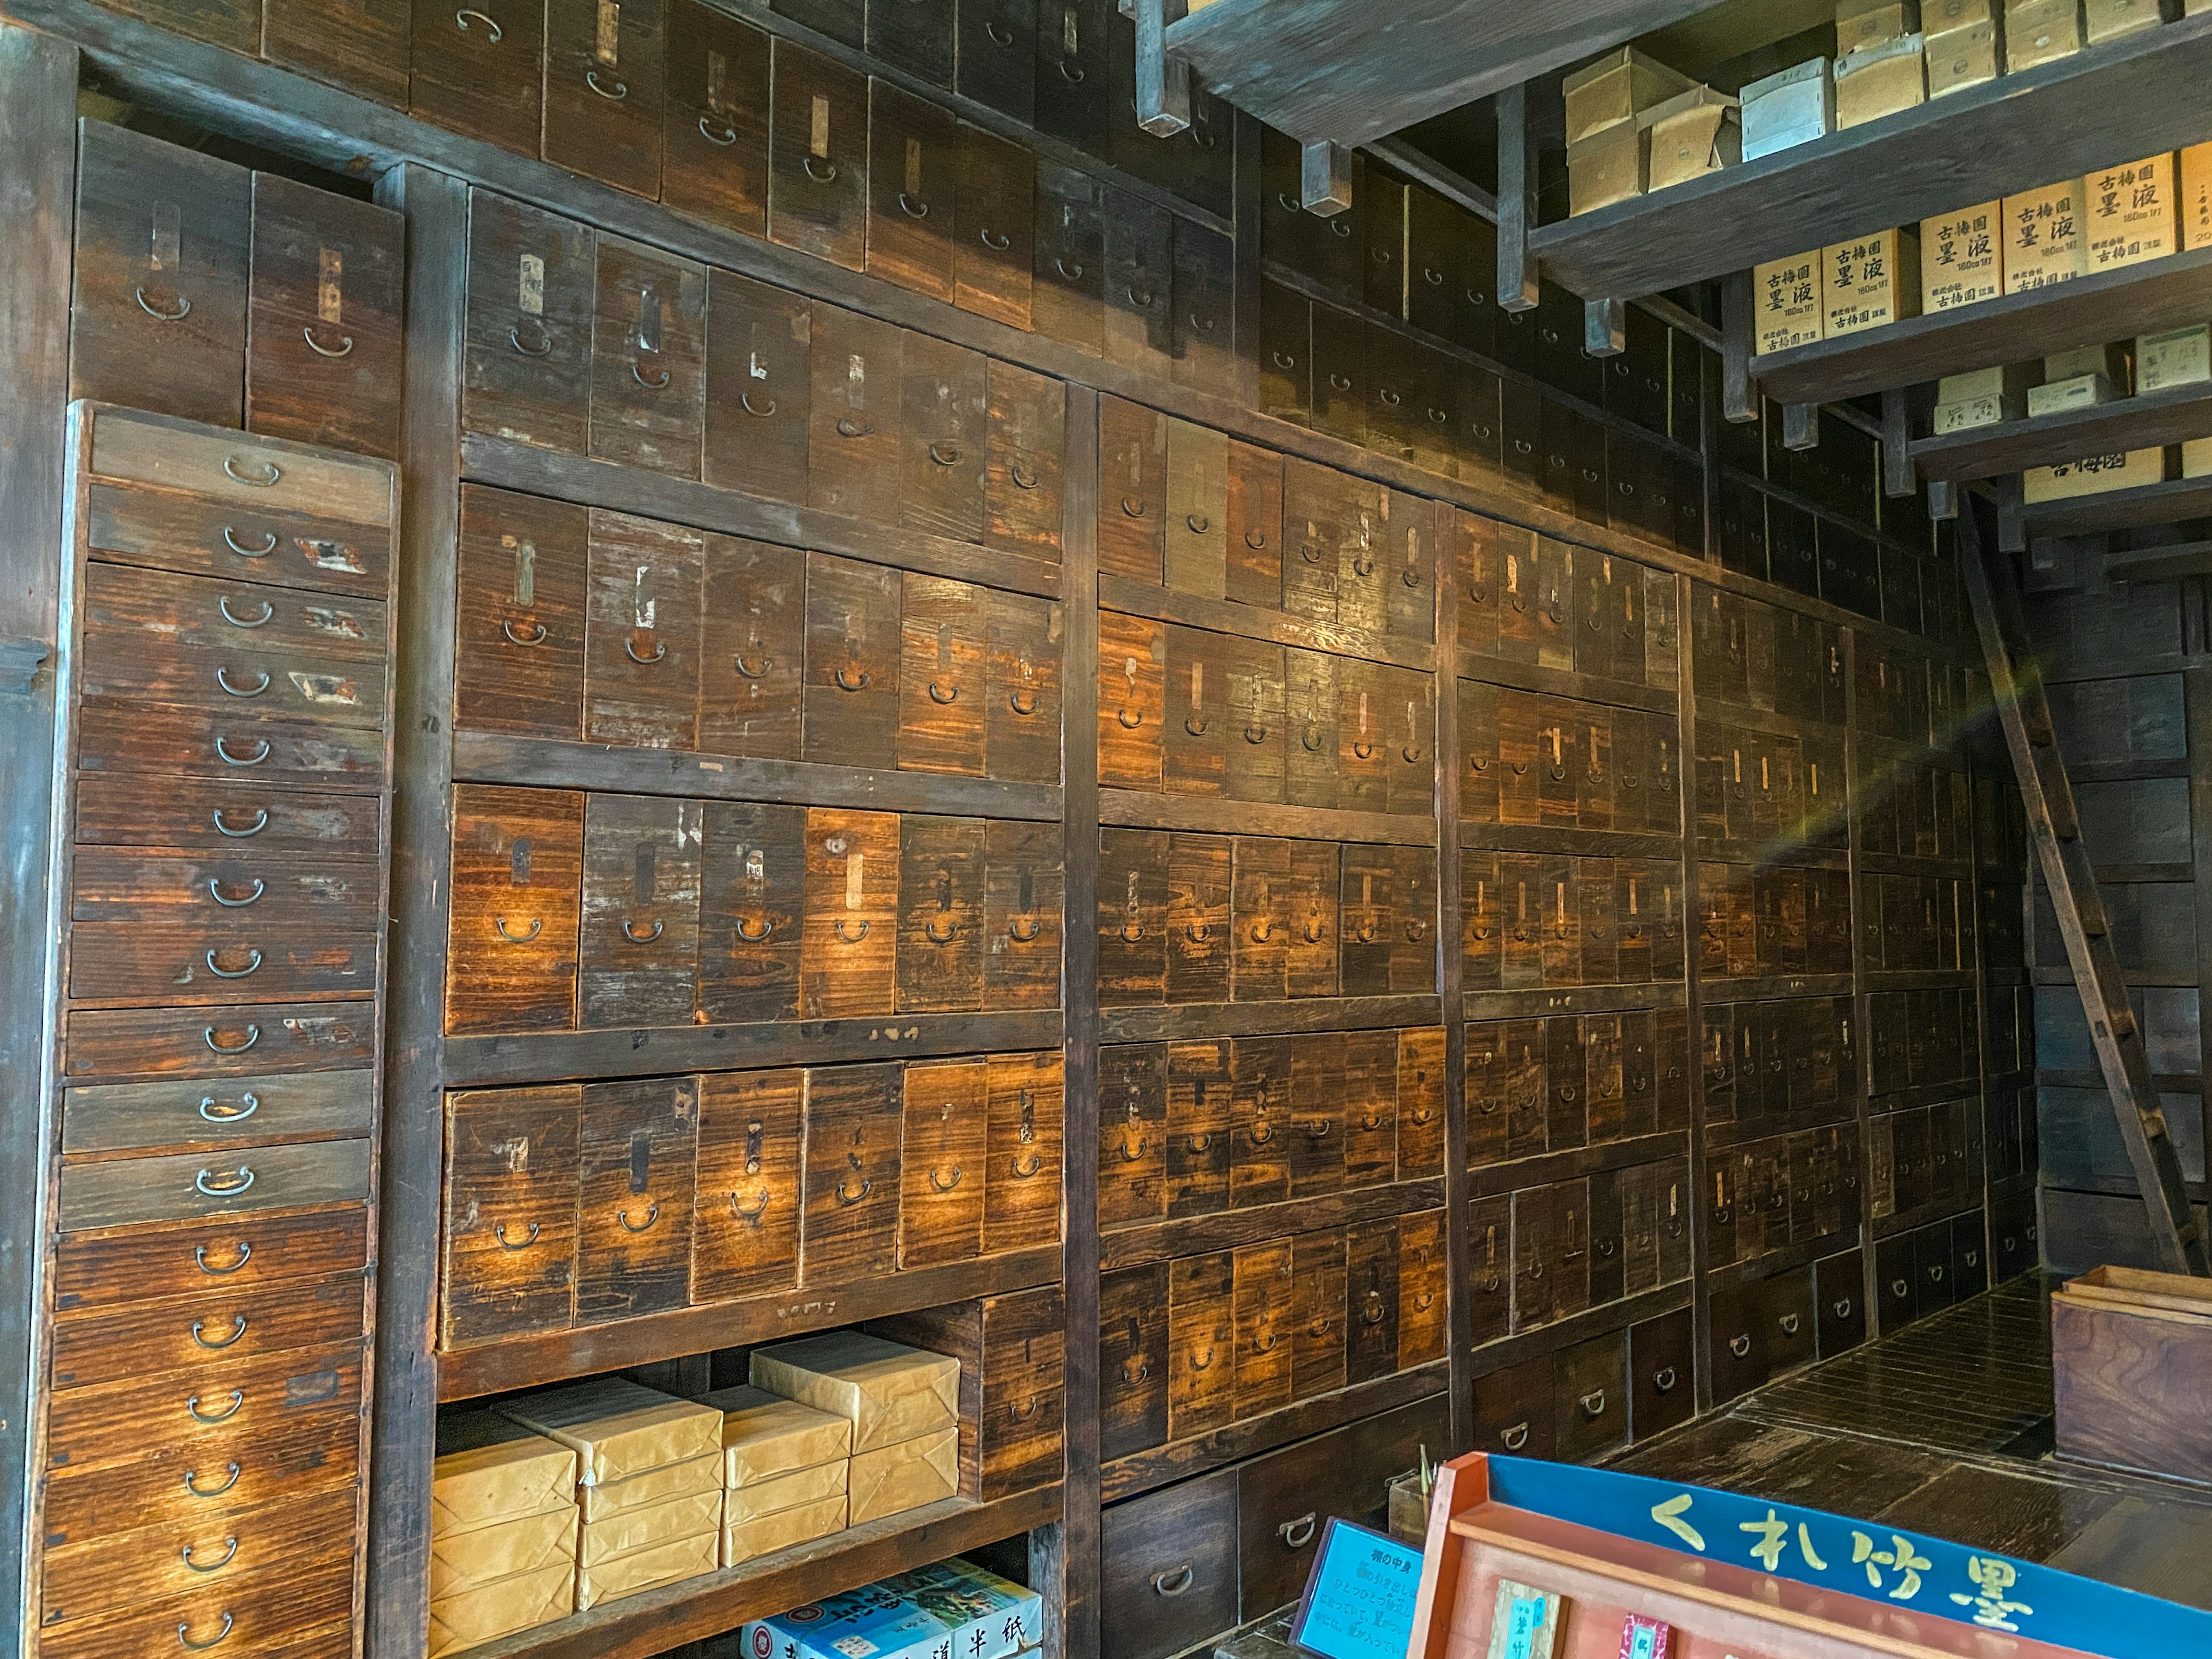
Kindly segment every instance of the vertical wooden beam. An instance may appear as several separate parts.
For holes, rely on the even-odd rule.
[[[1135,96],[1138,125],[1155,137],[1174,137],[1190,126],[1190,71],[1187,61],[1169,57],[1164,46],[1165,25],[1182,11],[1182,0],[1133,0],[1135,27]]]
[[[1703,994],[1698,946],[1698,862],[1696,839],[1696,697],[1690,636],[1694,584],[1690,577],[1678,575],[1676,601],[1678,823],[1685,945],[1685,995],[1692,1054],[1688,1080],[1692,1099],[1687,1153],[1691,1232],[1694,1392],[1697,1412],[1710,1411],[1712,1402],[1710,1248],[1706,1222],[1705,1105],[1702,1054]]]
[[[1957,516],[1957,487],[1949,481],[1930,480],[1927,487],[1928,508],[1931,520],[1941,522],[1954,520]]]
[[[1902,387],[1881,393],[1882,427],[1881,456],[1883,493],[1890,500],[1911,497],[1917,488],[1916,472],[1910,457],[1911,422],[1907,392]]]
[[[1436,937],[1438,948],[1437,980],[1446,1037],[1444,1185],[1448,1277],[1447,1313],[1451,1449],[1455,1453],[1470,1448],[1473,1432],[1471,1273],[1466,1070],[1466,1021],[1459,831],[1462,787],[1457,711],[1459,605],[1452,557],[1455,509],[1449,502],[1431,502],[1435,599],[1434,745],[1438,908]]]
[[[70,44],[2,21],[0,24],[0,889],[9,896],[0,906],[0,1188],[11,1197],[0,1224],[0,1602],[19,1611],[0,1620],[0,1656],[11,1659],[27,1650],[35,1595],[26,1578],[26,1503],[31,1483],[30,1439],[45,1291],[39,1281],[52,1100],[56,962],[54,776],[59,592],[64,571],[69,338],[78,53]]]
[[[1528,247],[1528,236],[1539,223],[1537,151],[1526,85],[1517,84],[1499,91],[1496,98],[1498,126],[1497,301],[1505,311],[1523,312],[1534,309],[1540,301],[1538,264]]]
[[[1699,382],[1699,448],[1702,477],[1703,510],[1703,546],[1698,550],[1707,561],[1717,562],[1721,556],[1722,495],[1723,482],[1721,436],[1725,416],[1723,391],[1724,364],[1714,352],[1701,349],[1698,355]],[[1677,629],[1678,649],[1683,648],[1680,644],[1686,622]]]
[[[1583,349],[1588,356],[1596,358],[1619,356],[1626,351],[1626,301],[1615,299],[1593,299],[1585,301]]]
[[[1722,278],[1722,403],[1723,417],[1730,422],[1741,424],[1757,421],[1759,414],[1759,399],[1748,373],[1753,342],[1753,297],[1749,271],[1738,271]]]
[[[1981,828],[1972,807],[1976,760],[1966,739],[1967,722],[1963,721],[1946,736],[1966,769],[1968,793],[1967,830],[1967,864],[1972,875],[1968,886],[1966,922],[1970,928],[1978,1060],[1974,1108],[1977,1113],[1981,1152],[1978,1188],[1976,1196],[1981,1211],[1985,1282],[1993,1286],[1996,1282],[1994,1256],[1990,1248],[1994,1235],[1990,1127],[1991,1060],[1989,1036],[1989,966],[1984,957],[1981,917]]]
[[[1070,385],[1067,393],[1063,548],[1066,620],[1063,681],[1063,848],[1066,872],[1064,980],[1063,1279],[1066,1310],[1064,1518],[1056,1538],[1062,1618],[1059,1659],[1097,1659],[1101,1645],[1099,1622],[1101,1466],[1098,1355],[1100,1243],[1097,1218],[1100,1016],[1097,912],[1099,855],[1097,686],[1099,632],[1096,521],[1099,481],[1099,398],[1091,389]]]
[[[2212,997],[2212,972],[2208,972],[2205,941],[2212,941],[2212,666],[2198,665],[2184,670],[2185,716],[2189,769],[2193,885],[2200,1004]],[[2205,1130],[2212,1132],[2212,1033],[2200,1017],[2200,1113]],[[2197,650],[2205,649],[2204,630],[2200,627]]]
[[[1857,1036],[1856,1075],[1850,1079],[1856,1147],[1857,1217],[1862,1258],[1861,1305],[1867,1314],[1866,1327],[1869,1340],[1878,1336],[1881,1306],[1876,1279],[1872,1194],[1872,1048],[1867,954],[1862,919],[1869,901],[1869,876],[1864,868],[1864,804],[1861,794],[1858,745],[1860,714],[1856,669],[1856,628],[1843,629],[1842,647],[1845,703],[1844,781],[1845,793],[1853,1014]]]
[[[1784,448],[1793,452],[1808,451],[1817,447],[1819,441],[1818,406],[1811,404],[1784,404],[1783,410],[1783,441]]]
[[[1263,251],[1261,228],[1266,192],[1262,167],[1263,125],[1248,112],[1231,108],[1233,143],[1232,246],[1234,280],[1232,310],[1237,351],[1239,398],[1244,409],[1258,409],[1262,329],[1261,320],[1263,291]]]
[[[406,216],[406,351],[398,597],[395,623],[394,782],[385,1088],[377,1232],[377,1313],[370,1462],[369,1561],[366,1650],[384,1659],[407,1659],[427,1650],[430,1498],[437,1403],[435,1311],[442,1164],[443,1006],[451,851],[451,724],[455,658],[459,470],[458,401],[464,373],[469,188],[460,179],[410,163],[392,169],[378,184],[377,200]]]
[[[2017,473],[1998,477],[1993,483],[1997,505],[1996,550],[2005,554],[2025,552],[2027,547],[2022,477]],[[1966,559],[1964,526],[1961,529],[1961,559]]]
[[[1301,204],[1306,211],[1325,218],[1349,210],[1352,204],[1352,154],[1343,147],[1328,140],[1316,140],[1301,144]]]

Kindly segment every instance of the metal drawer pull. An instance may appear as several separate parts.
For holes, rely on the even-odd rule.
[[[543,643],[548,635],[548,631],[544,623],[532,619],[531,624],[535,629],[534,635],[526,638],[517,632],[514,621],[510,618],[502,621],[501,627],[503,635],[512,644],[526,648]]]
[[[196,1559],[196,1546],[189,1544],[182,1547],[179,1553],[180,1560],[187,1569],[198,1573],[211,1573],[227,1566],[234,1559],[239,1548],[240,1541],[237,1536],[232,1535],[226,1538],[223,1553],[220,1559],[208,1563],[203,1563]]]
[[[1041,1156],[1032,1152],[1026,1160],[1017,1158],[1011,1164],[1011,1175],[1017,1179],[1028,1179],[1036,1176],[1041,1169]]]
[[[836,1198],[841,1204],[848,1206],[857,1204],[869,1196],[872,1188],[872,1178],[864,1178],[857,1193],[849,1191],[848,1183],[842,1180],[836,1192]]]
[[[1317,1529],[1317,1513],[1310,1510],[1306,1515],[1279,1526],[1278,1532],[1286,1547],[1294,1550],[1302,1548],[1310,1542]]]
[[[1780,1316],[1778,1322],[1785,1335],[1794,1337],[1797,1334],[1801,1325],[1800,1316],[1793,1312]]]
[[[495,1240],[502,1249],[510,1251],[520,1251],[530,1248],[539,1236],[540,1224],[533,1220],[530,1223],[527,1233],[519,1243],[507,1238],[505,1222],[495,1224]]]
[[[270,677],[266,671],[258,671],[258,681],[251,686],[234,685],[229,682],[227,665],[218,667],[216,676],[219,688],[227,694],[239,698],[251,698],[265,693],[270,684]]]
[[[634,360],[629,368],[634,379],[643,388],[653,391],[665,389],[671,382],[672,372],[665,367],[661,368],[658,380],[649,380],[646,377],[639,362]]]
[[[1928,1270],[1932,1283],[1942,1283],[1945,1275],[1945,1268],[1939,1265],[1931,1265]]]
[[[251,758],[242,758],[229,753],[227,738],[218,737],[214,744],[219,758],[228,765],[239,768],[251,767],[264,763],[272,751],[269,739],[258,738],[258,750]]]
[[[252,1048],[258,1042],[261,1033],[258,1024],[249,1024],[246,1029],[246,1036],[243,1042],[228,1045],[218,1043],[216,1039],[215,1029],[211,1025],[204,1028],[204,1041],[210,1050],[219,1054],[242,1054]]]
[[[1210,526],[1210,519],[1206,516],[1195,514],[1187,514],[1186,523],[1192,533],[1202,535],[1207,532]]]
[[[495,927],[499,937],[507,942],[520,944],[530,943],[538,939],[542,930],[543,918],[532,918],[526,933],[517,933],[510,930],[505,916],[495,916]]]
[[[863,941],[868,935],[872,925],[870,921],[864,920],[860,923],[860,932],[848,934],[846,921],[841,917],[832,924],[836,936],[842,942],[856,945]]]
[[[933,441],[927,446],[930,458],[934,464],[948,468],[957,465],[961,459],[961,451],[957,445],[945,446]]]
[[[220,1107],[213,1096],[204,1097],[197,1109],[204,1121],[217,1123],[241,1121],[253,1115],[258,1109],[259,1102],[254,1094],[248,1092],[241,1095],[240,1104],[235,1107]]]
[[[736,1194],[732,1192],[730,1196],[730,1206],[733,1214],[754,1229],[757,1229],[770,1201],[770,1190],[764,1187],[757,1193],[757,1200],[751,1207],[748,1208],[739,1203]]]
[[[1140,295],[1133,285],[1125,284],[1125,295],[1129,304],[1138,309],[1148,309],[1154,301],[1155,295],[1148,289]]]
[[[228,1420],[242,1408],[244,1398],[242,1391],[234,1389],[231,1391],[228,1405],[215,1413],[204,1413],[200,1408],[200,1397],[196,1395],[189,1397],[185,1404],[187,1412],[197,1423],[212,1425]]]
[[[216,977],[226,980],[239,980],[252,975],[263,963],[263,953],[257,948],[250,948],[247,965],[239,969],[227,969],[217,964],[216,949],[210,947],[204,954],[205,965]]]
[[[948,689],[943,687],[933,679],[928,684],[927,690],[932,701],[942,706],[950,706],[958,700],[961,690],[957,685]]]
[[[1525,1447],[1529,1437],[1529,1423],[1524,1420],[1500,1432],[1501,1443],[1510,1452],[1518,1452]]]
[[[925,200],[919,200],[903,191],[898,192],[897,200],[901,210],[909,217],[918,221],[924,220],[929,216],[932,204]]]
[[[495,21],[483,12],[471,8],[463,8],[455,13],[456,26],[465,33],[471,29],[472,19],[482,23],[489,32],[490,43],[495,45],[500,43],[503,38],[503,31]]]
[[[629,1212],[626,1207],[618,1212],[618,1223],[627,1232],[641,1233],[649,1230],[656,1224],[660,1212],[657,1200],[651,1200],[645,1220],[635,1225],[629,1221]]]
[[[194,1640],[190,1634],[190,1624],[180,1620],[178,1626],[178,1638],[181,1646],[188,1650],[198,1651],[213,1648],[227,1638],[234,1626],[234,1615],[227,1610],[221,1614],[222,1628],[216,1636],[203,1641]]]
[[[261,612],[258,617],[249,620],[234,613],[229,607],[229,596],[226,594],[219,598],[218,609],[224,620],[239,628],[252,629],[264,626],[273,618],[273,605],[264,599],[262,602]],[[270,545],[273,550],[275,538],[271,536]]]
[[[1042,930],[1042,921],[1032,918],[1015,918],[1009,925],[1008,937],[1016,943],[1031,943],[1040,936]]]
[[[1018,1422],[1025,1422],[1036,1417],[1041,1407],[1041,1401],[1033,1395],[1028,1400],[1025,1406],[1018,1406],[1009,1401],[1008,1414],[1011,1420]]]
[[[241,1314],[234,1316],[234,1328],[231,1334],[219,1340],[210,1340],[204,1334],[204,1322],[194,1321],[190,1328],[190,1334],[195,1344],[205,1349],[219,1351],[229,1347],[243,1337],[248,1327],[248,1318]]]
[[[719,133],[709,125],[709,117],[702,113],[698,118],[697,126],[702,137],[719,147],[727,147],[735,143],[738,136],[733,125],[726,124]]]
[[[1154,1575],[1151,1582],[1157,1595],[1165,1597],[1176,1597],[1186,1593],[1194,1582],[1194,1567],[1193,1563],[1188,1561],[1175,1569]]]
[[[1017,487],[1024,490],[1035,490],[1041,482],[1041,474],[1034,470],[1025,471],[1019,463],[1012,463],[1009,469],[1011,478]]]
[[[187,1471],[182,1480],[183,1487],[193,1496],[204,1498],[212,1498],[225,1494],[237,1483],[241,1473],[240,1464],[234,1461],[228,1463],[226,1478],[222,1485],[210,1490],[204,1490],[197,1485],[198,1470]]]
[[[261,488],[274,487],[281,479],[283,472],[278,464],[265,459],[259,464],[265,471],[265,476],[248,476],[239,470],[235,456],[226,455],[222,463],[223,471],[235,482],[250,487]]]
[[[1655,1373],[1652,1379],[1655,1391],[1662,1395],[1671,1390],[1677,1382],[1677,1374],[1674,1367],[1664,1368]]]
[[[1003,47],[1012,46],[1016,39],[1013,31],[997,17],[994,16],[986,22],[986,33],[994,43]]]
[[[1216,1346],[1209,1345],[1202,1358],[1194,1352],[1188,1356],[1191,1369],[1197,1372],[1210,1368],[1216,1357],[1217,1350]]]
[[[822,170],[817,171],[817,163],[818,158],[810,154],[802,158],[803,168],[807,177],[818,183],[828,184],[835,181],[838,175],[838,169],[833,162],[823,161]]]
[[[749,680],[762,679],[775,665],[773,658],[763,656],[757,668],[747,664],[744,653],[741,649],[733,658],[733,665],[739,675]]]
[[[611,100],[618,101],[628,97],[629,88],[625,83],[618,80],[611,81],[614,90],[610,91],[607,85],[602,83],[596,69],[587,70],[585,77],[588,87],[597,94]]]
[[[1730,1339],[1728,1345],[1730,1353],[1739,1358],[1746,1357],[1750,1350],[1752,1345],[1749,1334],[1741,1334]]]
[[[649,932],[640,932],[634,918],[625,918],[623,926],[624,935],[630,942],[637,944],[649,944],[658,941],[663,935],[665,921],[658,918],[653,922]]]
[[[775,414],[778,407],[777,400],[771,396],[765,409],[757,408],[753,405],[749,389],[740,392],[740,403],[745,412],[757,418],[770,418]]]
[[[180,320],[190,314],[192,307],[191,300],[180,293],[177,295],[177,308],[167,312],[158,310],[148,301],[144,289],[139,286],[135,292],[135,297],[142,311],[155,319],[166,322]]]
[[[995,233],[986,228],[979,230],[979,240],[988,248],[995,252],[1006,251],[1011,247],[1011,237],[1006,234]]]
[[[1121,1155],[1125,1162],[1134,1162],[1141,1160],[1145,1155],[1146,1144],[1142,1136],[1135,1139],[1133,1146],[1125,1134],[1121,1148]]]
[[[1847,1321],[1850,1318],[1853,1304],[1849,1297],[1840,1299],[1832,1305],[1836,1318],[1839,1321]]]
[[[534,325],[537,329],[539,342],[535,347],[525,345],[520,338],[519,325],[511,326],[509,332],[511,347],[517,353],[526,356],[541,357],[549,355],[552,348],[552,342],[550,331],[541,321]]]
[[[240,556],[256,559],[264,557],[273,552],[277,545],[278,538],[275,532],[264,531],[264,544],[258,548],[246,548],[237,540],[234,526],[225,526],[222,531],[223,540],[231,551]]]
[[[264,883],[258,878],[252,879],[251,893],[241,898],[226,897],[221,890],[218,878],[210,878],[205,884],[210,895],[218,905],[227,908],[243,908],[251,904],[262,896],[265,890]]]
[[[736,928],[737,937],[743,942],[752,944],[765,942],[775,930],[773,919],[763,917],[759,923],[757,931],[754,931],[752,925],[747,919],[739,918]]]
[[[210,1276],[228,1276],[240,1271],[251,1261],[252,1252],[250,1243],[240,1241],[239,1258],[228,1267],[211,1266],[207,1258],[204,1246],[195,1246],[195,1263],[203,1273]]]
[[[1079,262],[1071,266],[1061,256],[1054,256],[1054,268],[1062,277],[1070,282],[1079,282],[1085,276],[1085,267]]]
[[[1601,1389],[1581,1397],[1578,1403],[1587,1417],[1594,1420],[1601,1416],[1606,1409],[1606,1394],[1604,1389]]]
[[[850,671],[848,665],[841,665],[835,671],[834,680],[839,690],[852,693],[857,693],[867,689],[872,682],[872,671],[861,670],[856,680],[848,678]]]
[[[227,1175],[218,1176],[205,1168],[198,1171],[194,1182],[196,1189],[204,1195],[215,1199],[239,1195],[251,1189],[258,1178],[251,1166],[242,1165]]]
[[[1127,1386],[1133,1387],[1147,1379],[1152,1372],[1148,1357],[1142,1354],[1136,1354],[1125,1360],[1121,1370]]]
[[[1132,518],[1142,518],[1147,511],[1148,503],[1125,495],[1121,501],[1121,508],[1126,516]]]
[[[929,1172],[929,1177],[933,1188],[940,1193],[950,1193],[958,1187],[965,1172],[961,1166],[955,1166],[949,1182],[941,1179],[939,1170],[933,1166]]]
[[[356,340],[350,336],[343,337],[342,344],[335,349],[323,346],[314,337],[313,325],[308,325],[302,329],[303,337],[309,347],[319,356],[331,359],[342,358],[349,355],[354,349]]]

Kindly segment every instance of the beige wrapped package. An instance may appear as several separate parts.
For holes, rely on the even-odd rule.
[[[848,1489],[849,1461],[842,1459],[810,1469],[795,1471],[726,1491],[722,1525],[727,1528],[793,1508],[818,1504],[834,1498],[842,1504]]]
[[[720,1453],[722,1414],[713,1408],[679,1400],[617,1377],[554,1388],[503,1404],[497,1408],[507,1417],[577,1450],[580,1460],[579,1484],[588,1486],[620,1480],[641,1472]]]
[[[463,1594],[493,1582],[563,1564],[572,1568],[577,1554],[580,1515],[572,1498],[556,1508],[457,1532],[433,1532],[429,1592],[433,1601]]]
[[[460,1650],[568,1616],[574,1610],[576,1577],[573,1564],[564,1560],[530,1572],[488,1583],[464,1594],[430,1601],[428,1659]]]
[[[847,1512],[846,1497],[842,1490],[836,1496],[725,1526],[721,1537],[721,1565],[734,1566],[772,1553],[830,1535],[845,1528]]]
[[[2022,475],[2024,500],[2030,504],[2073,498],[2163,482],[2165,451],[2155,447],[2122,453],[2087,457],[2051,466],[2027,469]]]
[[[851,1420],[746,1384],[704,1395],[701,1402],[723,1411],[724,1486],[735,1489],[788,1474],[845,1460],[851,1452]]]
[[[2179,207],[2179,231],[2182,247],[2185,250],[2212,245],[2212,142],[2188,147],[2179,153],[2178,164],[2180,187]]]
[[[753,1386],[846,1419],[853,1426],[853,1455],[909,1441],[956,1422],[961,1367],[956,1358],[912,1349],[860,1331],[839,1331],[753,1352],[749,1373]]]
[[[955,1496],[958,1483],[958,1431],[950,1426],[938,1432],[854,1455],[848,1477],[848,1524],[854,1526]]]
[[[578,1557],[580,1565],[589,1568],[622,1556],[720,1529],[723,1524],[721,1490],[719,1486],[708,1492],[675,1498],[659,1504],[633,1507],[582,1527]]]
[[[719,1528],[702,1534],[671,1541],[577,1569],[577,1610],[586,1610],[598,1604],[714,1571],[718,1565],[720,1534]]]
[[[574,1504],[579,1463],[576,1451],[508,1418],[488,1410],[457,1413],[441,1420],[431,1495],[432,1535],[456,1532]]]
[[[578,1499],[586,1524],[595,1523],[631,1510],[718,1491],[721,1485],[721,1458],[718,1455],[646,1471],[619,1480],[579,1489]]]

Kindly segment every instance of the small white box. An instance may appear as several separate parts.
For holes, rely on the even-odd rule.
[[[2212,380],[2212,327],[2199,325],[2141,337],[2136,340],[2136,391],[2140,393]]]
[[[1830,58],[1815,58],[1741,88],[1742,151],[1746,161],[1817,139],[1835,130],[1835,93]]]
[[[2068,410],[2100,405],[2113,400],[2112,382],[2100,372],[2074,375],[2062,380],[2050,380],[2029,392],[2027,397],[2027,413],[2032,419]]]

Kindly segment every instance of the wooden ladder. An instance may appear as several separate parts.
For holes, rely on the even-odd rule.
[[[2023,806],[2123,1140],[2147,1207],[2153,1248],[2165,1271],[2203,1276],[2212,1274],[2202,1229],[2194,1218],[2178,1155],[2154,1091],[2144,1044],[2114,948],[2038,666],[2030,654],[2015,662],[2014,641],[2024,650],[2028,636],[2010,556],[1983,535],[1973,503],[1967,501],[1956,520],[1960,564],[1983,648],[1995,702],[2021,787]]]

